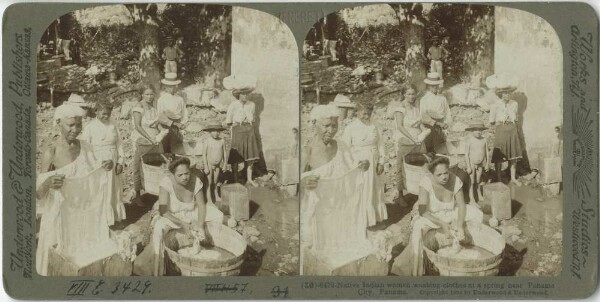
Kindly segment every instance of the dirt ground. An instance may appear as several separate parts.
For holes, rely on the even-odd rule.
[[[251,214],[250,219],[237,225],[236,230],[246,238],[248,245],[246,260],[242,266],[242,275],[295,275],[299,274],[298,261],[299,248],[298,223],[299,204],[297,196],[292,196],[280,188],[272,181],[258,181],[262,184],[257,188],[250,188]],[[134,237],[144,237],[149,229],[150,223],[150,210],[158,197],[145,193],[142,198],[146,205],[144,209],[131,204],[126,204],[127,220],[121,225],[112,229],[119,230],[125,229],[134,233]],[[39,106],[37,112],[37,154],[36,167],[39,172],[42,153],[59,135],[58,129],[54,126],[52,121],[55,109]],[[117,119],[117,122],[122,139],[125,156],[125,167],[123,177],[123,195],[127,203],[132,193],[132,170],[131,165],[134,149],[129,137],[131,132],[131,118]],[[206,108],[188,107],[190,114],[190,123],[185,138],[191,140],[196,140],[202,136],[201,130],[203,125],[213,120],[224,120],[224,114],[215,112]],[[112,117],[116,119],[121,115],[121,107],[114,108]],[[229,133],[225,130],[224,137],[229,143]],[[138,253],[142,251],[143,246],[138,246]]]
[[[534,179],[527,180],[529,174],[523,178],[524,186],[510,185],[512,204],[512,218],[501,222],[497,229],[503,236],[507,242],[500,267],[500,275],[539,276],[555,276],[561,273],[562,259],[562,194],[555,196],[546,192]],[[401,99],[400,93],[393,93],[376,103],[372,119],[381,131],[385,147],[386,159],[384,175],[385,183],[385,200],[387,204],[389,219],[383,222],[384,228],[397,223],[403,231],[395,236],[402,236],[402,243],[395,247],[393,255],[398,255],[404,248],[409,236],[410,218],[409,213],[418,196],[408,194],[409,207],[403,208],[395,203],[398,170],[395,145],[392,139],[394,124],[391,114],[387,112],[387,102]],[[322,76],[320,84],[331,89],[330,93],[333,97],[336,92],[345,93],[355,102],[376,102],[375,91],[366,89],[362,91],[352,88],[359,86],[360,79],[352,76],[350,71],[339,72],[348,68],[337,66],[332,66],[322,70],[328,77]],[[448,137],[453,140],[469,134],[458,124],[467,125],[473,123],[486,123],[489,113],[477,106],[451,105],[453,120]],[[315,94],[308,90],[303,93],[301,135],[303,146],[307,145],[313,137],[314,127],[308,123],[311,109],[316,105]],[[455,172],[465,175],[464,156],[458,155],[452,158],[458,162]],[[479,202],[483,209],[486,224],[491,216],[491,207],[488,201],[484,200]],[[493,130],[489,129],[482,132],[489,142],[493,142]],[[328,94],[321,98],[321,103],[325,104],[333,99]],[[369,62],[356,61],[358,65],[368,66]],[[396,87],[402,83],[391,82],[390,87]],[[339,126],[338,135],[343,131],[343,127]],[[375,70],[377,66],[371,66],[366,68]],[[451,87],[444,88],[444,93]],[[338,77],[349,77],[342,80]]]

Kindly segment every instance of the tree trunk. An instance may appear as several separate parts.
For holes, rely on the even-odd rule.
[[[401,4],[390,4],[395,13],[401,27],[405,29],[404,41],[406,50],[405,57],[405,64],[406,68],[405,75],[405,82],[416,85],[420,91],[424,91],[425,85],[423,81],[427,74],[427,66],[425,48],[425,35],[423,9],[422,4],[406,3]]]
[[[473,6],[469,5],[465,14],[465,43],[463,61],[463,78],[468,80],[473,83],[478,81],[482,81],[488,76],[494,73],[494,11],[493,6],[481,6],[477,5]]]
[[[423,81],[427,75],[427,67],[425,59],[424,34],[424,28],[422,24],[416,24],[412,23],[407,25],[406,32],[406,37],[405,41],[406,47],[405,63],[406,67],[406,83],[414,84],[418,87],[419,91],[424,91],[425,85]]]
[[[126,6],[132,16],[136,30],[140,36],[140,55],[139,60],[140,78],[143,83],[153,85],[156,89],[160,88],[161,71],[160,66],[159,31],[157,13],[157,4],[127,4]]]

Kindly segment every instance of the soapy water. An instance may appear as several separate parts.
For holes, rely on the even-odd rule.
[[[455,246],[451,245],[439,249],[436,253],[440,256],[457,259],[484,259],[489,258],[494,256],[494,254],[487,250],[481,247],[475,246],[461,246],[457,249]]]
[[[224,260],[232,258],[236,256],[232,253],[222,248],[216,247],[211,247],[209,248],[203,247],[198,251],[195,247],[191,246],[190,247],[186,247],[179,250],[178,253],[183,256],[190,257],[195,259],[210,260]]]

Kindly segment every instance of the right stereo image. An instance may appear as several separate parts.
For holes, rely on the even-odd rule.
[[[563,60],[561,44],[553,27],[542,18],[518,9],[484,5],[432,3],[397,3],[359,6],[331,13],[314,24],[304,40],[300,69],[301,107],[300,271],[302,275],[349,276],[559,276],[563,258],[563,190],[562,186]]]

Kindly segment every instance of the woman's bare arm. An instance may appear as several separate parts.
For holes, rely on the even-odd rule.
[[[408,138],[415,143],[417,139],[413,137],[412,136],[404,126],[403,124],[404,118],[404,114],[401,112],[398,111],[394,113],[394,116],[396,125],[396,129],[398,130],[404,135]]]

